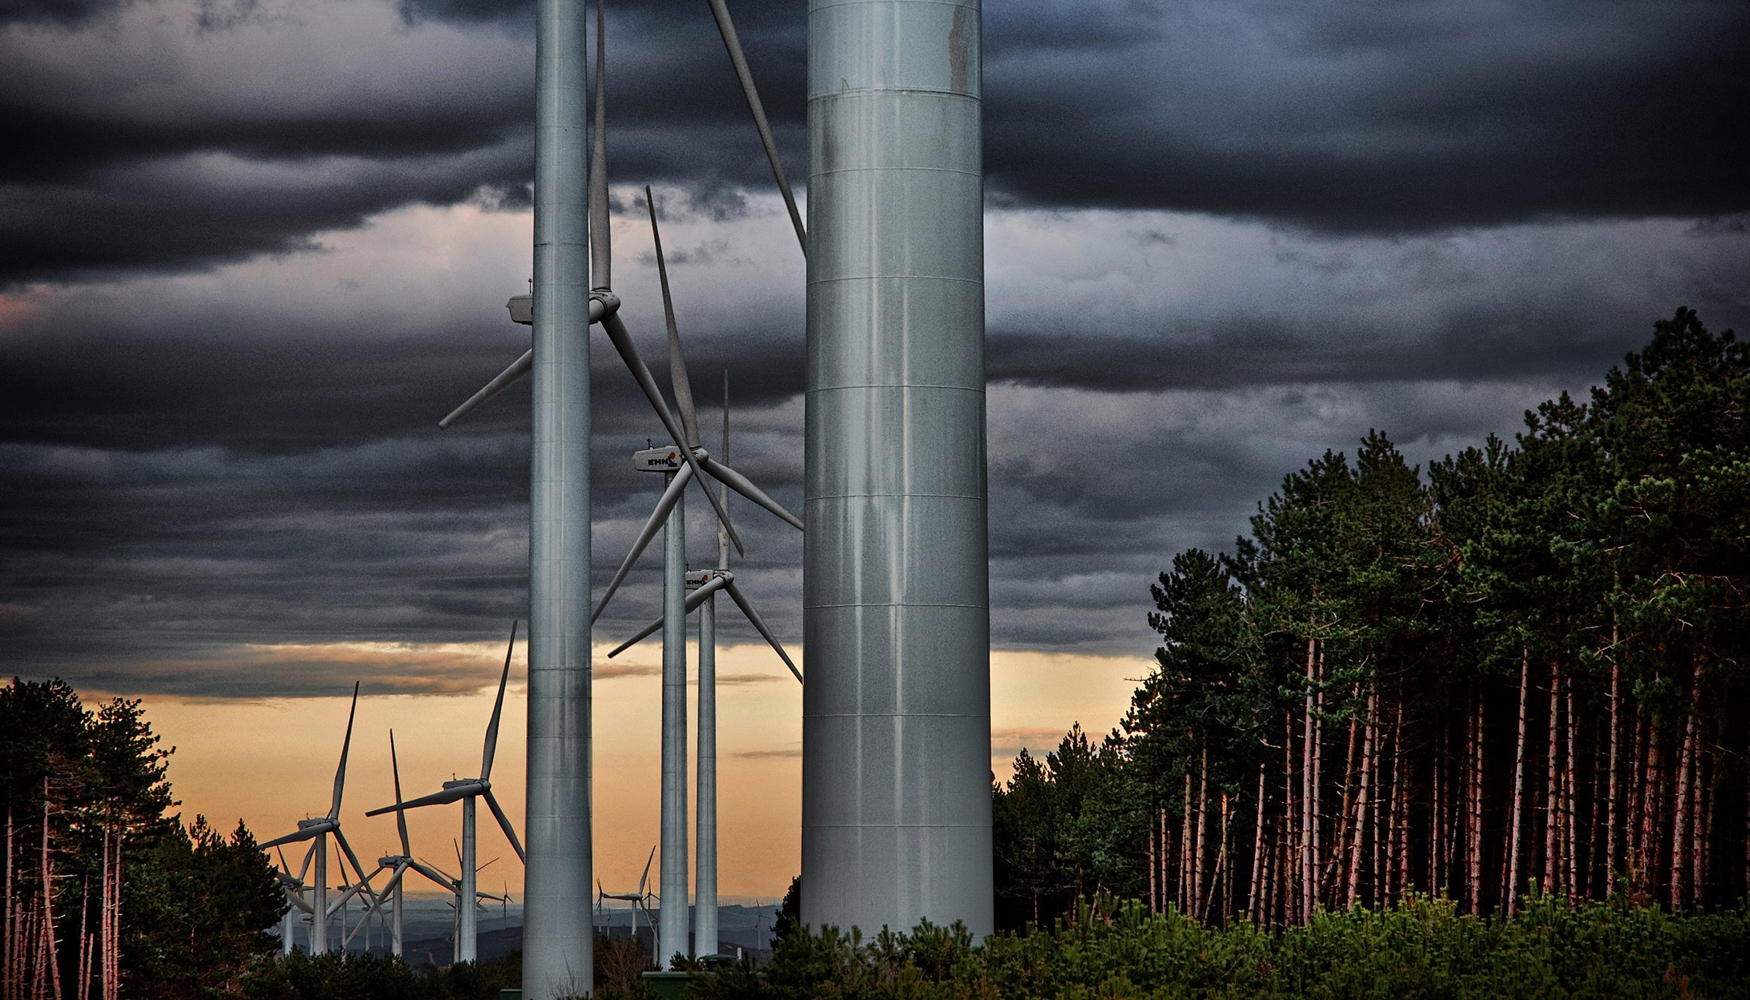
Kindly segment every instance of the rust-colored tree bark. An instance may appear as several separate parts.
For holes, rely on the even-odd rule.
[[[1525,779],[1525,758],[1528,717],[1527,707],[1528,699],[1529,649],[1522,646],[1519,683],[1516,748],[1513,776],[1513,796],[1510,817],[1510,825],[1506,880],[1503,893],[1503,904],[1510,916],[1517,912],[1521,849],[1521,826]]]

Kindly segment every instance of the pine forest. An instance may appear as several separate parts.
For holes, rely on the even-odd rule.
[[[1582,402],[1565,394],[1530,411],[1513,443],[1492,437],[1420,471],[1380,432],[1369,433],[1352,456],[1328,452],[1285,477],[1229,553],[1180,552],[1152,590],[1161,646],[1125,717],[1101,740],[1075,728],[1043,759],[1023,752],[1012,779],[995,788],[999,920],[1007,927],[1049,922],[1103,891],[1215,923],[1305,924],[1320,909],[1385,908],[1418,896],[1446,896],[1463,912],[1511,917],[1530,898],[1625,899],[1681,911],[1728,907],[1744,899],[1750,859],[1750,674],[1746,671],[1750,527],[1750,355],[1731,333],[1711,334],[1692,311],[1680,310]]]

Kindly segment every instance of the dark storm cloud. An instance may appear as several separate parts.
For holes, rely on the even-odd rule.
[[[992,203],[1045,211],[992,212],[988,344],[993,644],[1147,655],[1147,584],[1184,547],[1227,548],[1255,503],[1309,457],[1383,427],[1417,463],[1515,427],[1525,406],[1595,379],[1680,301],[1721,327],[1750,314],[1744,251],[1743,129],[1726,115],[1745,90],[1742,3],[1517,5],[1508,13],[1452,2],[1386,5],[1071,3],[986,4],[986,139]],[[15,671],[125,690],[229,697],[308,693],[358,676],[386,691],[407,675],[432,692],[479,687],[477,667],[446,668],[420,652],[359,662],[311,651],[325,642],[484,641],[527,610],[528,384],[517,385],[446,433],[433,423],[528,345],[501,308],[524,274],[472,260],[409,278],[456,248],[353,239],[372,230],[432,235],[382,212],[411,203],[526,208],[532,131],[530,4],[456,0],[140,1],[72,16],[32,15],[0,30],[0,116],[14,140],[0,148],[0,287],[81,279],[73,288],[24,289],[0,303],[0,655]],[[793,510],[801,510],[801,282],[771,272],[797,263],[785,220],[771,209],[766,166],[704,4],[613,3],[613,160],[621,220],[644,213],[633,182],[657,182],[695,390],[713,440],[718,370],[734,368],[735,462]],[[654,429],[646,405],[599,338],[593,346],[594,585],[600,590],[644,520],[659,485],[626,465]],[[804,174],[802,6],[738,3],[739,24],[794,177]],[[744,587],[787,642],[801,637],[798,533],[738,501]],[[629,321],[660,383],[667,380],[647,241],[615,239]],[[659,607],[655,553],[647,553],[597,630],[599,640],[628,635]],[[1697,219],[1506,227],[1442,239],[1416,233],[1514,220],[1666,213]],[[1264,224],[1055,209],[1182,207]],[[695,554],[709,550],[708,507],[694,494],[687,513]],[[758,638],[727,613],[720,626],[730,642]],[[268,252],[282,259],[170,279]],[[330,252],[345,265],[298,268]]]
[[[0,188],[0,217],[4,217],[5,240],[0,243],[0,289],[9,283],[88,277],[112,270],[182,272],[268,253],[289,253],[319,249],[313,235],[323,230],[355,228],[386,207],[411,203],[447,205],[483,196],[496,203],[521,182],[530,147],[521,139],[453,156],[434,155],[408,159],[346,159],[292,164],[196,155],[107,170],[78,183]]]
[[[1664,4],[1547,0],[1503,10],[1455,1],[1411,4],[1064,3],[989,4],[985,12],[986,164],[994,203],[1054,207],[1168,208],[1268,220],[1325,231],[1411,232],[1533,219],[1732,214],[1750,205],[1741,177],[1750,137],[1737,118],[1750,99],[1750,8],[1735,0]],[[94,269],[185,268],[306,246],[309,236],[412,201],[455,202],[477,197],[519,204],[529,179],[530,5],[472,0],[398,0],[401,28],[378,73],[341,72],[339,88],[308,76],[319,69],[294,55],[339,31],[387,31],[379,22],[318,23],[299,7],[198,3],[186,8],[162,1],[150,8],[193,29],[168,41],[162,21],[117,14],[102,76],[68,72],[63,60],[22,58],[49,36],[14,33],[0,48],[0,113],[12,136],[0,160],[0,282],[78,276]],[[702,188],[770,185],[766,167],[704,4],[615,4],[610,55],[615,177]],[[793,176],[804,177],[805,18],[795,5],[741,4],[739,26]],[[189,163],[219,155],[274,168],[246,191]],[[18,16],[71,23],[100,7],[27,3]],[[235,75],[245,68],[286,82],[272,101]],[[272,47],[276,38],[298,39],[282,57]],[[211,50],[233,53],[206,66]]]
[[[6,0],[0,7],[0,25],[16,22],[29,23],[48,23],[62,25],[76,25],[114,11],[128,4],[131,0]]]

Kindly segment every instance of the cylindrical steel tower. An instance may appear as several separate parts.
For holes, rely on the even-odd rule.
[[[694,938],[694,955],[717,955],[719,948],[717,882],[715,656],[715,597],[713,593],[700,605],[699,612],[696,772]]]
[[[987,536],[984,425],[980,10],[979,0],[811,0],[809,34],[808,334],[805,579],[805,642],[808,659],[803,744],[802,919],[811,926],[909,929],[922,917],[943,924],[961,919],[978,936],[992,930]]]
[[[477,958],[478,929],[476,905],[477,895],[477,843],[476,820],[477,804],[474,795],[462,799],[462,832],[458,863],[460,867],[458,879],[460,883],[457,899],[458,915],[458,934],[453,954],[456,962],[474,962]]]
[[[537,1000],[593,993],[593,932],[591,924],[590,680],[589,337],[589,265],[587,241],[587,125],[584,3],[580,0],[537,0],[531,491],[527,791],[523,998]]]
[[[659,920],[661,954],[654,956],[659,968],[668,968],[669,959],[676,953],[690,955],[687,774],[686,650],[687,616],[685,608],[685,506],[683,493],[672,508],[664,527],[664,580],[661,733]],[[672,483],[675,473],[669,473],[665,481]]]

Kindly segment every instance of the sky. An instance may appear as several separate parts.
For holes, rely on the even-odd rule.
[[[90,695],[139,697],[176,752],[171,774],[184,807],[274,835],[326,808],[353,681],[363,684],[344,818],[362,855],[391,849],[394,824],[361,816],[388,798],[387,729],[395,727],[409,796],[475,772],[510,622],[527,614],[527,381],[442,432],[434,422],[528,347],[503,307],[531,273],[533,3],[501,0],[0,0],[0,663],[25,678],[64,677]],[[1284,474],[1379,427],[1419,465],[1520,425],[1522,411],[1565,390],[1582,393],[1682,304],[1717,329],[1750,324],[1750,8],[1740,0],[1012,1],[985,5],[983,64],[994,771],[1021,747],[1049,748],[1073,721],[1099,733],[1117,722],[1154,649],[1148,585],[1179,550],[1228,548]],[[643,185],[654,188],[692,382],[713,440],[728,369],[733,463],[793,510],[802,508],[803,262],[705,4],[612,0],[608,12],[612,230],[622,314],[661,382],[668,374]],[[738,620],[722,628],[723,892],[756,899],[781,894],[797,862],[800,691],[776,658]],[[659,556],[649,552],[601,621],[595,670],[597,866],[605,880],[634,880],[656,832],[657,652],[653,643],[609,661],[604,652],[659,612]],[[592,380],[595,585],[605,586],[659,492],[626,458],[660,432],[611,350],[596,338]],[[806,188],[804,4],[742,2],[733,8],[791,177]],[[799,533],[740,503],[742,586],[803,666]],[[513,819],[521,821],[522,658],[516,656],[494,780]],[[431,810],[413,826],[417,851],[444,859],[455,814]],[[705,504],[695,494],[687,513],[694,562],[714,557]]]

